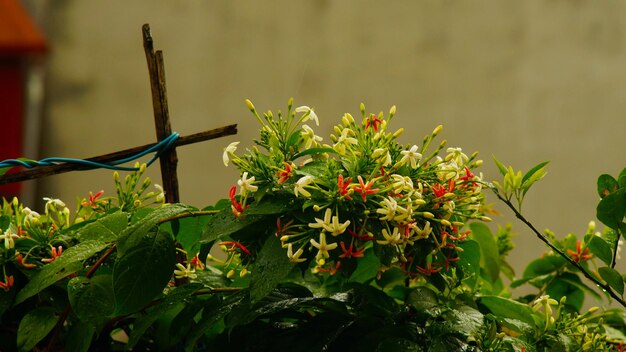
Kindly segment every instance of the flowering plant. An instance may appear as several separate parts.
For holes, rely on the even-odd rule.
[[[196,350],[383,351],[624,351],[626,341],[624,315],[619,309],[582,309],[584,296],[602,297],[586,283],[596,284],[623,306],[624,280],[615,267],[626,208],[626,170],[616,179],[608,175],[600,176],[598,218],[608,228],[598,233],[592,223],[583,238],[539,233],[520,211],[523,198],[533,184],[545,176],[545,162],[523,173],[496,161],[504,180],[488,183],[476,169],[482,164],[476,153],[469,155],[434,141],[443,129],[439,125],[418,144],[401,145],[397,140],[403,129],[390,132],[395,106],[386,114],[369,114],[361,104],[359,121],[347,113],[334,128],[328,144],[310,127],[319,120],[312,108],[288,104],[286,112],[260,114],[249,100],[246,105],[261,125],[260,138],[243,155],[237,154],[238,141],[224,148],[223,161],[240,169],[240,179],[229,189],[228,198],[204,209],[178,204],[164,204],[163,189],[147,192],[151,181],[141,179],[145,166],[123,179],[115,173],[116,197],[105,198],[101,191],[81,200],[74,215],[60,199],[46,198],[45,213],[40,215],[14,200],[4,201],[0,215],[0,265],[3,269],[0,284],[0,350],[9,350],[141,350]],[[486,224],[490,210],[484,203],[486,190],[492,190],[551,249],[546,255],[531,262],[518,280],[505,257],[513,247],[510,226],[498,227],[495,235]],[[536,293],[513,300],[510,288],[527,284],[537,289]]]

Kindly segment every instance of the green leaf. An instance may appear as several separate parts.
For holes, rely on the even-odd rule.
[[[73,311],[83,323],[97,322],[102,321],[112,313],[115,307],[115,301],[113,295],[112,280],[111,275],[99,275],[90,279],[85,277],[76,277],[70,280],[67,287],[69,299]]]
[[[294,155],[293,160],[295,160],[303,156],[315,154],[330,153],[335,153],[334,149],[330,148],[320,147],[316,147],[318,148],[312,148],[304,150]]]
[[[521,180],[522,186],[528,180],[529,185],[537,181],[544,176],[545,176],[545,172],[542,171],[545,167],[549,162],[550,161],[545,161],[540,163],[532,168],[523,176],[522,181]]]
[[[464,282],[471,288],[475,290],[476,285],[479,281],[480,272],[481,250],[480,245],[475,240],[468,240],[458,245],[463,249],[462,255],[459,256],[458,264],[462,269],[465,274]]]
[[[427,287],[421,286],[422,287],[417,287],[411,291],[408,295],[405,303],[411,305],[419,311],[423,311],[431,309],[439,305],[438,299],[438,295],[434,291]]]
[[[618,183],[620,188],[626,188],[626,168],[624,168],[620,173],[618,176]]]
[[[531,307],[513,300],[495,296],[483,296],[478,299],[478,302],[483,305],[495,315],[499,317],[519,320],[532,326],[535,326],[535,322],[533,316],[533,311]]]
[[[153,231],[142,235],[138,232],[132,235],[138,239],[132,239],[134,246],[126,249],[125,253],[116,259],[113,270],[113,283],[116,306],[115,315],[121,315],[137,311],[161,293],[171,278],[176,263],[175,244],[170,235],[161,231]]]
[[[128,227],[119,235],[117,247],[118,256],[123,256],[126,250],[135,247],[138,243],[136,242],[141,242],[142,236],[152,230],[163,221],[177,215],[190,211],[189,207],[179,204],[170,204],[157,209],[144,216],[135,223],[129,227]]]
[[[471,238],[475,240],[480,245],[481,257],[481,267],[488,275],[492,282],[494,282],[499,278],[500,268],[500,258],[497,244],[494,236],[486,225],[481,223],[470,223],[471,234]]]
[[[606,281],[609,286],[614,290],[621,295],[625,294],[624,293],[624,282],[622,277],[620,273],[614,269],[607,267],[602,267],[598,269],[598,272],[604,281]]]
[[[210,220],[213,214],[209,215],[195,216],[178,219],[162,225],[163,230],[164,229],[170,228],[173,235],[187,253],[187,259],[191,259],[200,251],[200,241],[203,229]]]
[[[597,191],[600,197],[603,198],[608,195],[616,191],[620,188],[618,182],[611,175],[603,174],[598,177],[597,184]]]
[[[290,262],[285,251],[281,246],[279,239],[274,236],[269,236],[260,251],[252,273],[250,285],[250,297],[253,303],[264,297],[274,289],[282,279],[286,277],[293,267],[294,263]]]
[[[58,319],[57,315],[52,307],[38,307],[26,313],[20,322],[17,333],[17,346],[20,351],[31,351],[40,341],[46,337],[56,324]]]
[[[82,262],[107,247],[106,243],[98,241],[85,241],[65,250],[61,256],[51,263],[44,266],[26,285],[17,295],[15,304],[18,304],[38,293],[49,286],[62,279],[82,269],[83,267]]]
[[[597,207],[597,218],[606,225],[614,229],[617,229],[619,225],[623,220],[626,213],[626,188],[620,188],[620,189],[602,198]]]
[[[586,245],[586,246],[593,255],[604,262],[605,264],[610,265],[612,261],[613,254],[612,247],[607,241],[598,236],[592,235]]]
[[[546,256],[536,259],[530,262],[525,269],[523,274],[523,278],[529,278],[531,279],[540,276],[552,273],[557,270],[561,268],[566,264],[566,260],[560,256],[554,255],[546,255]]]
[[[496,159],[496,157],[492,155],[492,157],[498,169],[502,175],[503,176],[505,176],[508,172],[506,166]]]
[[[373,249],[368,248],[365,253],[364,257],[357,260],[357,266],[355,271],[351,275],[349,279],[350,282],[366,283],[371,281],[375,279],[381,267],[381,263],[378,257],[373,253]]]
[[[521,186],[524,194],[528,191],[533,184],[543,178],[546,175],[545,166],[550,162],[546,161],[537,165],[527,172],[523,177],[521,182]]]
[[[146,315],[136,319],[133,324],[133,328],[130,333],[128,343],[126,347],[130,351],[140,340],[143,335],[156,321],[170,310],[181,304],[187,303],[186,301],[198,290],[202,288],[202,285],[198,284],[188,284],[176,288],[171,291],[154,307],[150,309]]]
[[[578,275],[573,273],[565,272],[559,275],[559,280],[567,283],[572,286],[576,287],[583,291],[597,300],[601,300],[601,296],[593,289],[584,284]]]
[[[89,240],[95,240],[105,242],[111,242],[116,240],[119,235],[128,225],[128,214],[120,211],[113,213],[105,216],[85,226],[78,231],[77,236],[79,241],[83,242]]]
[[[231,210],[230,209],[224,210],[210,218],[202,233],[200,243],[208,243],[220,238],[233,235],[241,231],[258,226],[258,224],[266,219],[266,217],[259,215],[251,215],[245,214],[238,218],[233,215]]]

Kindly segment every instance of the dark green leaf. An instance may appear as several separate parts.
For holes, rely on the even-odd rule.
[[[499,278],[500,268],[500,257],[497,244],[495,238],[488,227],[484,224],[480,223],[470,223],[471,235],[470,235],[480,246],[480,251],[481,267],[488,275],[492,282],[494,282]]]
[[[290,262],[285,251],[281,246],[279,239],[274,236],[269,236],[259,253],[257,260],[253,269],[250,285],[250,297],[253,302],[257,301],[264,297],[273,290],[282,279],[286,277],[293,267],[294,263]]]
[[[423,350],[418,344],[412,341],[407,339],[394,337],[389,338],[385,339],[376,347],[376,352],[419,352]]]
[[[116,306],[116,315],[121,315],[137,311],[161,293],[171,278],[176,262],[175,245],[170,235],[164,232],[157,231],[145,233],[139,237],[140,233],[133,233],[131,237],[138,237],[131,240],[134,246],[126,249],[125,253],[116,259],[113,270],[113,281]]]
[[[163,221],[172,217],[190,211],[189,207],[179,204],[170,204],[157,209],[144,216],[135,223],[129,227],[128,227],[119,235],[117,247],[118,256],[123,256],[126,250],[133,248],[140,242],[142,241],[142,236],[152,230]]]
[[[198,284],[187,284],[174,289],[165,296],[158,305],[150,309],[146,315],[136,319],[133,325],[133,329],[130,334],[127,349],[130,350],[133,348],[143,335],[153,323],[167,312],[178,305],[184,303],[198,290],[202,288],[202,285]]]
[[[236,307],[238,306],[248,298],[248,292],[243,290],[230,296],[223,301],[219,300],[219,296],[214,296],[207,301],[207,305],[204,308],[202,316],[195,327],[191,331],[187,338],[187,343],[185,347],[185,351],[194,351],[195,345],[205,332],[212,328],[216,323],[222,319]]]
[[[497,316],[504,318],[516,319],[532,326],[535,326],[535,322],[533,318],[533,311],[531,307],[513,300],[495,296],[483,296],[478,299],[478,302],[483,305],[492,313]]]
[[[30,311],[24,316],[20,322],[17,333],[17,346],[20,351],[31,351],[41,340],[47,336],[49,332],[53,329],[57,322],[58,318],[53,308],[49,307],[39,307]]]
[[[626,188],[620,188],[620,189],[602,198],[597,207],[597,218],[606,225],[614,229],[617,229],[619,225],[623,220],[626,213]]]
[[[5,230],[10,226],[11,220],[11,216],[6,215],[2,215],[1,217],[0,215],[0,229]]]
[[[65,352],[88,352],[92,341],[95,334],[96,329],[93,325],[87,324],[83,324],[80,323],[76,324],[72,324],[67,334],[65,348]]]
[[[77,236],[80,241],[95,240],[105,242],[110,242],[115,241],[120,234],[128,225],[128,214],[120,211],[105,216],[85,226],[78,231]]]
[[[85,241],[65,250],[62,255],[52,262],[43,267],[26,285],[17,295],[15,305],[20,303],[58,281],[82,269],[82,262],[107,247],[106,243],[98,241]]]
[[[229,280],[226,279],[225,274],[221,271],[211,266],[207,266],[205,270],[196,271],[197,281],[201,283],[206,287],[211,288],[215,288],[228,286]]]
[[[323,178],[328,171],[328,163],[326,162],[316,161],[318,162],[311,162],[304,165],[296,170],[296,174],[301,175],[307,175],[312,176],[316,178]]]
[[[612,261],[613,254],[612,247],[607,241],[598,236],[592,235],[589,240],[586,246],[593,255],[604,262],[605,264],[610,265]]]
[[[286,213],[298,209],[301,205],[296,203],[293,195],[286,193],[278,193],[270,197],[265,197],[263,201],[253,203],[246,209],[244,213],[246,216],[253,215],[276,215]]]
[[[549,282],[545,289],[545,293],[555,300],[560,301],[564,297],[566,297],[565,305],[572,307],[571,308],[576,311],[580,311],[585,297],[584,293],[581,289],[576,286],[569,284],[570,283],[561,279],[560,275],[554,279]]]
[[[618,190],[619,186],[618,182],[610,175],[606,174],[599,175],[597,182],[597,191],[600,197],[603,198],[608,195]]]
[[[115,304],[111,279],[111,275],[99,275],[90,279],[85,277],[75,277],[68,282],[68,295],[74,313],[85,323],[102,321],[112,313],[115,307]]]
[[[610,287],[622,296],[624,293],[624,282],[622,277],[618,271],[609,267],[602,267],[597,270],[603,280],[605,280]]]
[[[435,307],[439,305],[438,298],[437,294],[434,291],[427,287],[417,287],[411,291],[408,296],[405,303],[409,304],[415,308],[419,311],[427,310]]]
[[[230,236],[241,231],[244,231],[249,228],[253,228],[265,219],[265,217],[260,215],[250,215],[244,214],[238,218],[233,215],[231,210],[227,209],[211,217],[203,230],[201,238],[201,243],[208,243],[220,238],[227,236]]]

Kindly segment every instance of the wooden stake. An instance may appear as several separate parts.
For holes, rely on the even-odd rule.
[[[94,168],[83,165],[69,163],[57,164],[59,165],[44,166],[4,175],[0,177],[0,185],[5,184],[35,179],[58,174],[80,170],[90,170]],[[229,125],[227,126],[190,135],[180,137],[174,142],[174,147],[186,145],[230,135],[237,134],[237,125]],[[153,143],[131,148],[116,152],[85,159],[86,160],[101,163],[109,163],[135,155],[155,145],[157,143]]]
[[[150,31],[149,24],[144,24],[142,28],[144,49],[148,66],[152,94],[152,98],[157,140],[160,141],[172,134],[168,109],[164,64],[162,51],[155,52],[153,46],[153,40]],[[161,175],[167,203],[179,203],[180,201],[177,174],[177,166],[178,160],[175,148],[162,154],[160,158]]]

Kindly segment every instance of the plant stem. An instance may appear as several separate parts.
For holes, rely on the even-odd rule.
[[[619,247],[619,243],[621,236],[622,235],[618,225],[615,229],[616,235],[617,235],[615,241],[614,249],[611,264],[611,268],[615,268],[617,257]]]
[[[560,249],[553,244],[543,235],[520,213],[510,201],[501,196],[497,190],[493,188],[491,188],[495,195],[513,211],[516,217],[535,233],[537,237],[556,253],[559,255],[580,271],[584,276],[606,292],[621,305],[626,308],[626,301],[620,296],[607,284],[601,282],[590,273],[579,263],[575,261]]]
[[[193,211],[191,212],[178,214],[174,216],[160,220],[158,224],[161,224],[179,219],[191,217],[196,217],[200,216],[216,214],[220,212],[219,210],[206,210],[204,211]]]

